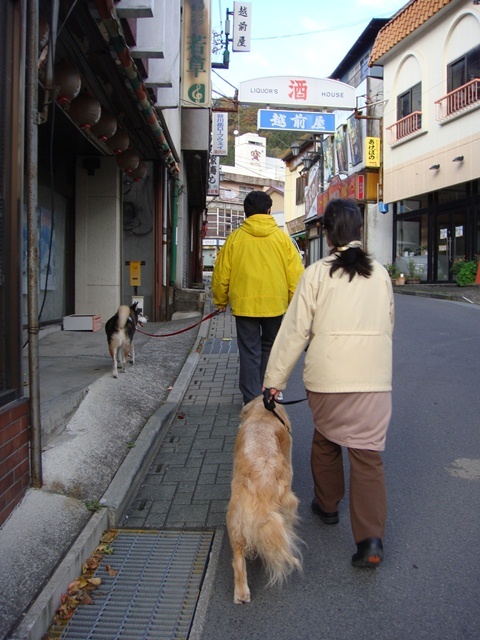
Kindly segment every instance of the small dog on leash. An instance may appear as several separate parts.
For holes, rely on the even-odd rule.
[[[118,368],[117,361],[121,354],[121,360],[119,360],[121,366],[120,371],[124,373],[126,369],[126,359],[130,353],[131,363],[135,363],[135,356],[133,340],[138,325],[142,326],[148,321],[143,315],[142,310],[137,307],[138,303],[134,302],[130,307],[126,305],[121,305],[116,314],[106,322],[105,327],[110,355],[113,361],[113,365],[112,374],[114,378],[118,378]]]
[[[291,490],[292,477],[291,450],[292,443],[290,422],[286,410],[280,406],[275,407],[276,415],[264,408],[263,397],[259,396],[244,407],[240,415],[242,421],[235,443],[233,476],[231,486],[231,496],[226,517],[228,533],[233,554],[234,585],[234,604],[249,603],[251,598],[247,580],[246,561],[259,555],[267,571],[270,585],[283,582],[292,571],[301,569],[300,540],[294,529],[297,522],[298,499]]]

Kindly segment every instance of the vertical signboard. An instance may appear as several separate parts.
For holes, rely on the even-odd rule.
[[[361,174],[356,176],[357,180],[356,191],[356,199],[359,200],[364,200],[365,198],[365,179],[364,175]]]
[[[207,196],[218,196],[220,193],[220,161],[219,157],[210,154],[209,175]]]
[[[380,167],[380,138],[376,137],[366,137],[365,140],[366,151],[365,166],[368,167],[376,168]]]
[[[182,69],[182,99],[184,106],[195,107],[211,107],[211,33],[210,4],[202,0],[184,0],[183,7]]]
[[[228,113],[224,112],[214,112],[213,115],[212,140],[212,154],[218,156],[224,156],[228,155]]]
[[[251,30],[251,3],[247,2],[234,2],[233,17],[232,52],[250,52]]]

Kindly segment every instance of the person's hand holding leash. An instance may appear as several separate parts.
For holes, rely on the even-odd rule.
[[[281,392],[281,391],[275,388],[269,388],[268,390],[264,387],[262,387],[262,392],[265,396],[265,391],[268,391],[270,394],[270,399],[277,400],[278,396]]]

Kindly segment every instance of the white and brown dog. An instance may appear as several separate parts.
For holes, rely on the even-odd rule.
[[[121,354],[121,360],[119,360],[121,365],[120,371],[124,373],[126,369],[126,359],[130,353],[131,362],[135,363],[135,356],[133,340],[138,325],[143,326],[148,320],[143,316],[142,309],[137,308],[137,301],[130,306],[125,305],[121,305],[116,314],[106,322],[105,327],[110,355],[113,361],[113,365],[112,374],[114,378],[118,378],[118,368],[117,361]]]
[[[234,464],[230,500],[226,519],[229,538],[233,553],[234,586],[234,603],[239,604],[250,602],[250,594],[246,571],[246,558],[260,557],[267,571],[270,585],[283,582],[292,571],[301,569],[300,541],[294,529],[298,520],[297,511],[299,501],[292,491],[291,486],[293,474],[291,460],[291,427],[286,410],[280,406],[275,407],[275,414],[264,408],[263,397],[259,396],[244,407],[240,415],[242,420],[234,448]]]

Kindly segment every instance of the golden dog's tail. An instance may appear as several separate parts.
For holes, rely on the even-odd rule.
[[[283,583],[289,574],[296,570],[302,571],[302,556],[300,548],[300,540],[293,528],[293,523],[287,522],[284,516],[278,513],[270,513],[266,517],[258,526],[254,535],[256,539],[252,543],[264,565],[269,578],[269,585],[279,584]]]

